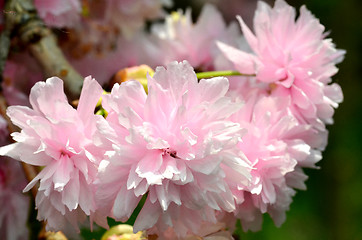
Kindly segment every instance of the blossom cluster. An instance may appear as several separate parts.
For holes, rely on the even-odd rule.
[[[342,61],[345,52],[336,48],[317,19],[303,5],[297,19],[295,9],[282,0],[276,0],[274,7],[259,1],[255,15],[253,31],[238,17],[243,36],[239,33],[236,22],[227,26],[215,6],[205,5],[196,24],[192,22],[190,11],[173,13],[166,17],[165,23],[152,24],[150,33],[136,31],[139,22],[125,16],[142,7],[140,18],[151,18],[162,15],[160,6],[167,3],[158,0],[153,7],[146,1],[124,1],[129,8],[105,6],[103,20],[123,33],[123,37],[115,40],[125,51],[106,52],[100,59],[88,52],[70,60],[81,72],[90,71],[95,78],[86,77],[77,107],[70,105],[63,89],[63,81],[55,76],[31,87],[28,106],[10,106],[7,111],[10,120],[22,130],[11,134],[15,142],[0,148],[0,154],[41,168],[39,174],[25,187],[24,192],[38,184],[36,203],[38,219],[47,221],[47,230],[66,230],[71,224],[76,230],[88,217],[90,222],[107,228],[107,216],[123,222],[128,220],[138,205],[143,204],[133,227],[135,232],[142,231],[156,235],[161,239],[190,239],[220,231],[224,239],[232,239],[231,233],[238,218],[244,230],[260,230],[264,213],[268,213],[278,227],[283,223],[297,189],[306,189],[304,168],[317,168],[316,163],[321,160],[323,151],[327,144],[328,131],[325,125],[333,123],[334,110],[343,99],[341,87],[330,78],[338,72],[336,65]],[[109,93],[104,93],[101,84],[122,65],[131,65],[145,63],[155,68],[155,74],[147,74],[147,88],[135,80],[114,84]],[[67,1],[77,7],[70,8],[64,1],[40,1],[35,1],[41,17],[48,20],[50,3],[61,5],[58,12],[50,12],[65,20],[79,17],[80,1]],[[194,69],[203,71],[218,70],[232,70],[238,72],[237,76],[224,76],[199,79]],[[89,28],[74,27],[75,31],[91,31],[99,16],[91,15],[92,23]],[[130,30],[131,25],[116,25],[125,18],[137,25]],[[146,16],[145,5],[161,11],[152,11],[156,16]],[[101,35],[92,35],[93,45],[101,42]],[[94,114],[99,107],[107,113],[103,115]],[[56,21],[59,27],[66,27],[70,23]],[[12,68],[17,68],[8,63],[8,75]],[[3,181],[3,175],[0,167],[0,185]],[[119,65],[115,64],[116,59],[121,59]],[[19,74],[14,69],[12,75]],[[118,18],[108,17],[117,14]]]

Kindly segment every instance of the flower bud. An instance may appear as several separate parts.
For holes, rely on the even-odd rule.
[[[141,231],[136,233],[133,233],[133,227],[129,225],[125,224],[121,224],[111,228],[102,236],[101,240],[142,240],[147,239]]]
[[[130,80],[134,80],[138,81],[142,84],[144,88],[146,93],[148,92],[147,83],[147,73],[151,76],[153,76],[154,72],[149,66],[145,65],[142,65],[138,66],[126,68],[125,68],[117,72],[112,82],[115,83],[121,83]]]

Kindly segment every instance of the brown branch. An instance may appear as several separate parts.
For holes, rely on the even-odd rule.
[[[12,31],[10,36],[15,36],[20,39],[21,43],[28,47],[35,58],[42,67],[46,77],[57,76],[63,79],[65,86],[65,90],[70,100],[73,100],[79,98],[83,82],[83,78],[68,62],[57,44],[57,40],[49,28],[47,28],[37,15],[32,1],[26,0],[7,0],[4,12],[6,23]]]
[[[0,35],[0,85],[3,80],[3,74],[5,66],[6,60],[7,60],[10,48],[11,41],[10,40],[10,36],[14,26],[13,22],[11,20],[7,20],[8,16],[6,15],[11,13],[9,12],[8,11],[7,13],[6,8],[4,8],[3,12],[5,16],[3,17],[6,19],[4,24],[4,28]],[[1,89],[1,85],[0,87]]]
[[[10,47],[10,33],[11,31],[7,28],[5,27],[0,36],[0,84],[3,80],[3,74],[4,70]]]
[[[65,90],[69,98],[73,100],[78,99],[80,94],[83,82],[83,78],[69,63],[65,58],[62,52],[57,45],[56,40],[52,33],[48,29],[45,35],[37,42],[34,44],[30,44],[29,47],[31,53],[38,61],[42,67],[46,77],[57,76],[64,80]]]

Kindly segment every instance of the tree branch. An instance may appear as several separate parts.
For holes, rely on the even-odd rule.
[[[36,10],[32,2],[28,0],[7,0],[5,8],[5,18],[6,24],[11,31],[11,36],[17,36],[23,44],[29,48],[32,54],[42,67],[46,77],[57,76],[63,79],[66,93],[71,100],[79,98],[83,82],[83,78],[68,62],[57,44],[57,40],[49,28],[47,28],[43,22],[39,18],[36,13]]]
[[[11,21],[9,21],[5,20],[5,25],[3,30],[0,35],[0,90],[1,88],[1,84],[3,80],[3,74],[5,67],[6,60],[7,60],[10,48],[10,42],[11,44],[10,37],[11,33],[13,29],[13,25]],[[7,19],[7,14],[10,14],[10,12],[8,13],[4,8],[3,12],[4,10],[5,19]]]

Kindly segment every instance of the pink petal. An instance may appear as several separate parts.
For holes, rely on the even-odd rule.
[[[255,60],[253,56],[221,42],[217,42],[218,47],[227,58],[229,60],[234,64],[236,69],[241,73],[246,74],[255,74],[256,71],[255,66],[256,65]]]
[[[78,114],[85,124],[85,126],[90,117],[94,116],[94,109],[103,91],[102,87],[99,84],[96,80],[91,78],[91,76],[89,76],[84,79],[84,81],[77,109]]]

